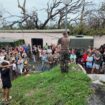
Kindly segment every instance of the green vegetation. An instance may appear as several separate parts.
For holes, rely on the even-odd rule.
[[[25,41],[21,39],[19,40],[18,40],[14,42],[14,46],[18,46],[26,43],[25,42]]]
[[[0,42],[0,47],[4,47],[8,45],[8,46],[12,46],[15,47],[20,45],[25,44],[25,41],[21,39],[20,39],[16,41],[11,40],[10,42],[10,39],[8,43],[8,41],[6,42]]]
[[[79,70],[78,66],[71,65],[70,68],[70,70],[68,74],[65,73],[63,74],[60,72],[59,67],[56,67],[50,71],[45,72],[41,73],[36,73],[32,74],[29,76],[22,76],[17,79],[14,81],[13,82],[13,86],[11,92],[11,96],[12,94],[13,98],[11,101],[11,105],[86,105],[86,101],[88,97],[91,93],[91,90],[89,86],[90,84],[90,80],[83,72],[79,71]],[[78,72],[77,70],[78,68]]]
[[[96,28],[96,29],[93,27],[89,27],[84,24],[83,28],[81,30],[81,27],[79,25],[75,26],[68,26],[70,30],[70,35],[87,35],[92,36],[101,35],[105,35],[105,28]]]

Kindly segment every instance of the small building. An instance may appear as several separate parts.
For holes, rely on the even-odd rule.
[[[62,29],[54,29],[50,30],[0,30],[0,39],[4,39],[7,38],[5,39],[10,38],[11,40],[11,38],[15,40],[18,40],[23,39],[27,45],[30,44],[31,46],[34,45],[41,45],[42,47],[47,43],[49,45],[53,44],[57,44],[58,39],[63,36],[62,35],[62,33],[66,30]]]
[[[30,46],[35,45],[41,45],[42,47],[47,43],[49,45],[53,44],[57,44],[58,39],[62,37],[62,33],[66,30],[64,29],[53,29],[49,30],[0,30],[0,39],[2,42],[2,39],[6,41],[8,38],[8,42],[10,39],[10,42],[12,38],[13,42],[15,40],[22,40],[22,39],[24,40],[26,45],[28,45],[29,43]],[[82,36],[84,37],[79,36],[75,37],[77,36],[70,36],[70,48],[81,48],[86,47],[87,49],[87,46],[92,46],[96,48],[98,48],[103,44],[105,44],[105,35],[101,36],[93,36],[95,37],[89,36]],[[67,31],[69,32],[69,28]]]

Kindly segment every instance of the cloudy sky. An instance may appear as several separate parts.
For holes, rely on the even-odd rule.
[[[5,9],[5,11],[9,11],[11,14],[16,15],[20,13],[20,9],[19,9],[17,4],[17,0],[0,0],[0,10]],[[39,10],[45,8],[47,3],[49,0],[27,0],[27,2],[26,7],[29,12],[34,9],[35,9],[35,8]],[[88,1],[92,1],[92,2],[97,4],[99,6],[103,0],[86,0]],[[45,16],[44,13],[45,12],[40,12],[40,14],[38,15],[42,16],[40,17]],[[22,4],[24,0],[19,0],[21,1],[21,5]]]

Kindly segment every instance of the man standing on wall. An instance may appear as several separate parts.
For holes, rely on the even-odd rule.
[[[58,47],[60,50],[60,67],[62,74],[64,72],[68,72],[69,66],[68,68],[69,56],[69,48],[70,38],[69,40],[68,35],[65,31],[63,34],[63,38],[62,36],[58,41]]]

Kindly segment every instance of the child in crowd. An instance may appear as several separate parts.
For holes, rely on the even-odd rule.
[[[17,63],[18,72],[21,74],[23,73],[24,63],[24,61],[22,57],[20,55]]]
[[[42,68],[41,66],[42,71],[44,71],[48,68],[46,68],[46,64],[48,61],[48,57],[45,51],[43,51],[41,57]]]
[[[76,63],[76,58],[77,58],[74,50],[72,50],[70,56],[70,62],[72,63]]]
[[[87,56],[88,55],[86,50],[85,49],[82,55],[81,63],[84,68],[86,68]]]
[[[86,61],[86,68],[88,73],[92,73],[91,72],[93,65],[93,57],[91,53],[88,53]]]
[[[29,66],[28,59],[25,59],[24,62],[23,74],[26,75],[29,73]]]
[[[17,69],[15,60],[13,60],[12,63],[12,79],[14,80],[17,76]]]
[[[8,62],[4,61],[1,63],[0,69],[1,73],[2,86],[3,90],[3,96],[2,101],[7,102],[8,102],[11,97],[9,95],[10,93],[10,89],[12,85],[11,86],[10,72],[10,66],[11,66]]]
[[[91,72],[92,74],[96,72],[97,74],[101,71],[99,71],[100,69],[100,65],[102,61],[101,57],[102,59],[102,56],[98,49],[94,51],[96,52],[95,53],[93,57],[94,59],[93,67]]]

